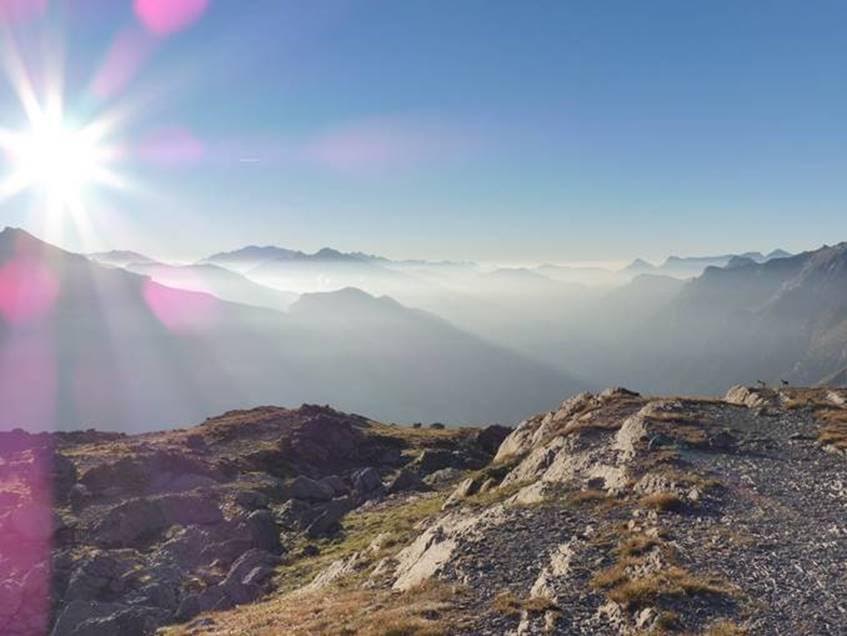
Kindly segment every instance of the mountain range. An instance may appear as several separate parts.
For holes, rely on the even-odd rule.
[[[195,419],[230,407],[304,400],[335,403],[348,410],[376,412],[382,419],[408,421],[442,420],[466,424],[477,420],[507,422],[559,395],[601,385],[622,384],[646,391],[718,394],[734,383],[789,381],[811,384],[842,376],[847,364],[847,248],[844,243],[788,257],[781,252],[669,259],[662,266],[612,285],[576,283],[551,266],[482,270],[467,264],[396,261],[326,248],[313,254],[273,247],[249,247],[186,265],[163,264],[136,252],[117,251],[81,257],[49,245],[20,230],[8,229],[0,234],[0,325],[5,423],[29,427],[110,425],[138,430]],[[662,272],[696,267],[704,271],[687,279]]]
[[[643,259],[638,258],[620,272],[627,275],[636,275],[646,273],[662,274],[682,278],[688,278],[698,276],[708,267],[725,267],[738,259],[749,260],[758,263],[763,263],[771,260],[785,258],[792,255],[783,249],[776,249],[766,254],[756,251],[739,254],[727,254],[715,256],[689,257],[670,256],[660,265],[654,265]]]
[[[481,421],[511,421],[530,408],[582,387],[581,383],[563,373],[463,331],[436,316],[355,290],[303,296],[283,312],[228,302],[210,294],[165,286],[144,275],[96,263],[88,258],[53,247],[20,230],[7,228],[0,235],[0,395],[4,405],[0,425],[34,429],[96,426],[122,430],[143,430],[190,421],[236,406],[301,401],[342,404],[353,412],[376,408],[384,419],[407,421],[438,419],[459,424]]]
[[[773,384],[784,381],[800,384],[815,384],[847,367],[847,242],[792,256],[756,262],[748,258],[729,267],[708,266],[701,275],[679,286],[678,291],[657,302],[636,320],[620,322],[613,334],[607,333],[601,348],[615,352],[594,373],[613,373],[615,379],[627,380],[645,390],[670,392],[681,391],[715,394],[731,384],[760,380]]]

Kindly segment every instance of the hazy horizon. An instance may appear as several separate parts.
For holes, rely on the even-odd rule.
[[[4,57],[8,81],[1,90],[2,128],[15,129],[24,122],[22,76],[39,103],[61,94],[66,123],[109,122],[106,139],[115,149],[108,166],[121,183],[85,188],[83,222],[47,223],[38,192],[3,193],[0,211],[6,224],[18,225],[76,252],[127,249],[187,261],[248,244],[272,244],[310,251],[326,246],[402,258],[513,263],[661,260],[668,255],[707,255],[779,248],[798,253],[847,235],[847,215],[843,215],[843,114],[847,90],[830,78],[838,74],[844,7],[822,4],[813,12],[789,2],[772,3],[767,10],[731,2],[694,8],[663,1],[642,7],[618,2],[613,12],[589,5],[542,1],[530,12],[517,5],[471,1],[459,4],[327,1],[314,5],[260,0],[247,12],[230,3],[197,1],[159,16],[133,12],[133,4],[88,0],[25,3],[5,11]]]
[[[165,254],[161,252],[145,251],[130,245],[104,244],[101,249],[81,251],[73,242],[51,241],[37,231],[25,226],[6,225],[1,228],[21,229],[44,241],[71,252],[86,254],[98,254],[112,252],[135,252],[141,255],[163,263],[181,265],[188,265],[196,263],[212,255],[234,252],[247,247],[275,247],[313,254],[324,248],[336,249],[344,253],[361,253],[369,256],[382,257],[397,261],[415,261],[463,263],[471,263],[486,268],[534,268],[544,265],[553,265],[577,268],[599,268],[611,271],[618,271],[630,265],[636,259],[645,261],[659,267],[669,258],[704,258],[756,252],[766,255],[777,250],[784,250],[794,254],[810,251],[820,248],[823,244],[806,246],[796,250],[787,250],[781,246],[759,249],[755,246],[745,248],[736,252],[726,250],[707,253],[686,253],[670,251],[654,257],[647,257],[636,253],[630,258],[625,258],[602,260],[568,260],[564,259],[552,260],[513,261],[505,260],[480,260],[468,257],[443,259],[432,257],[425,253],[410,255],[395,253],[371,253],[354,246],[344,250],[333,244],[322,244],[317,247],[305,248],[298,245],[257,241],[196,253],[191,257]],[[827,244],[838,243],[842,241],[831,241]]]

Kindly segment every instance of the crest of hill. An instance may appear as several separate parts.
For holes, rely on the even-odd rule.
[[[840,600],[847,591],[840,567],[847,556],[847,544],[831,535],[840,513],[840,485],[847,476],[845,392],[832,389],[785,388],[781,390],[736,386],[721,399],[645,396],[620,388],[572,397],[555,409],[527,418],[501,442],[494,461],[441,490],[388,497],[347,513],[340,534],[321,545],[319,555],[294,553],[276,571],[278,586],[257,603],[201,615],[199,621],[166,629],[168,635],[189,634],[199,623],[212,634],[241,633],[260,623],[268,632],[320,633],[328,624],[361,634],[446,633],[468,636],[484,633],[630,634],[639,632],[724,634],[800,632],[837,633],[841,622]],[[779,548],[760,549],[763,539]],[[791,567],[801,558],[804,568]]]

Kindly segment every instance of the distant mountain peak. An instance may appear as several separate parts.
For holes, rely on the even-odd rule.
[[[782,249],[778,248],[768,253],[765,257],[768,260],[791,257],[794,254]]]
[[[632,263],[623,269],[624,272],[631,271],[647,271],[657,269],[657,267],[651,263],[641,258],[636,258]]]
[[[153,259],[141,253],[129,250],[112,250],[87,254],[89,258],[99,263],[121,267],[125,267],[132,264],[151,264],[157,262]]]
[[[230,251],[216,253],[203,260],[205,261],[226,260],[237,260],[259,258],[270,260],[282,257],[288,257],[296,255],[302,255],[302,252],[272,245],[249,245]]]
[[[315,260],[344,261],[359,261],[366,260],[359,255],[350,253],[344,253],[331,247],[324,247],[311,255],[306,255],[307,258]]]
[[[748,266],[757,264],[756,260],[748,256],[738,255],[740,256],[732,256],[724,268],[730,269]]]

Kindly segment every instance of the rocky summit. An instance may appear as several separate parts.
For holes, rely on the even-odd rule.
[[[721,399],[645,396],[620,388],[569,398],[553,411],[532,416],[515,428],[400,427],[310,404],[294,410],[270,407],[226,413],[189,429],[133,435],[92,431],[30,434],[19,430],[0,434],[0,633],[13,635],[278,634],[844,634],[847,625],[847,390],[738,387]]]

